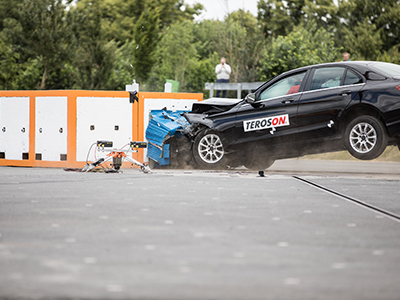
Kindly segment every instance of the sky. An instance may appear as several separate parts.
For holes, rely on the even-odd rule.
[[[224,20],[224,17],[229,13],[235,11],[239,9],[243,9],[246,11],[250,11],[256,18],[257,14],[257,4],[258,0],[185,0],[185,3],[192,5],[195,3],[199,3],[204,6],[204,10],[200,17],[195,18],[196,21],[204,20],[205,19]]]

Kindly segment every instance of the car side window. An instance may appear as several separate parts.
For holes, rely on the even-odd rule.
[[[273,98],[297,93],[299,90],[304,77],[306,73],[306,71],[299,73],[286,77],[282,79],[270,86],[265,90],[261,93],[258,99],[261,100],[267,100]]]
[[[330,67],[326,68],[319,68],[315,70],[312,80],[310,88],[310,90],[315,90],[335,87],[340,86],[342,78],[343,78],[344,74],[345,68],[341,67]]]
[[[350,70],[348,70],[346,74],[345,81],[344,80],[344,85],[349,85],[358,84],[363,82],[362,78],[352,71]]]

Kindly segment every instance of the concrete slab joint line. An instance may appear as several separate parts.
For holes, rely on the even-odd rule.
[[[378,207],[367,203],[363,201],[354,198],[338,192],[323,186],[315,183],[311,181],[297,176],[292,177],[307,184],[323,191],[329,193],[346,200],[368,209],[372,211],[377,212],[395,221],[400,223],[400,215],[397,214]]]

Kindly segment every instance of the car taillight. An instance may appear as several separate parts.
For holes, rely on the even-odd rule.
[[[399,85],[397,86],[396,87],[400,92],[400,85]]]

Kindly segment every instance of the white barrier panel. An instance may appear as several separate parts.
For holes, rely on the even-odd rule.
[[[29,120],[30,122],[29,114],[30,110],[29,103],[29,97],[0,97],[0,157],[5,159],[14,160],[20,160],[27,159],[29,150]]]
[[[76,153],[77,161],[86,161],[90,146],[98,140],[105,140],[112,141],[115,148],[120,148],[129,143],[132,139],[132,104],[129,103],[129,97],[123,98],[101,97],[77,97],[77,146]],[[95,160],[93,150],[89,156],[89,160]],[[104,153],[98,157],[104,157],[106,153]]]
[[[67,127],[67,97],[35,97],[36,106],[35,143],[35,160],[52,161],[67,161],[67,136],[68,132]]]

